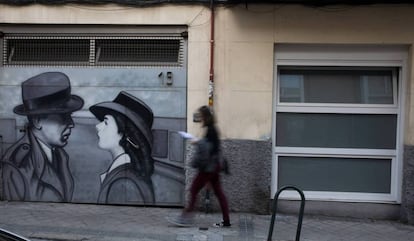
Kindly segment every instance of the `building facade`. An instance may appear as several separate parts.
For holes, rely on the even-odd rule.
[[[152,136],[153,140],[151,153],[155,160],[152,180],[155,198],[153,205],[182,205],[192,171],[186,164],[191,155],[191,147],[178,135],[179,130],[201,135],[200,127],[193,120],[193,113],[199,106],[209,104],[214,108],[223,141],[224,153],[230,162],[231,174],[223,178],[232,211],[268,212],[271,199],[278,189],[286,185],[294,185],[304,190],[307,200],[306,212],[327,215],[399,219],[414,223],[414,147],[411,88],[413,61],[411,51],[414,38],[412,27],[414,6],[410,4],[335,5],[315,6],[288,4],[215,4],[213,12],[211,6],[196,3],[151,5],[143,7],[119,4],[87,5],[72,3],[57,5],[40,4],[18,5],[3,3],[0,9],[2,62],[0,73],[2,151],[3,155],[26,134],[27,116],[17,114],[14,108],[22,103],[23,82],[39,74],[51,72],[63,73],[70,79],[71,93],[84,99],[84,106],[71,114],[75,124],[65,146],[74,183],[71,202],[95,203],[100,192],[99,176],[111,165],[111,155],[99,147],[94,126],[99,122],[88,108],[100,103],[115,101],[116,96],[124,91],[143,101],[153,112]],[[289,213],[294,211],[299,197],[287,191],[282,196],[281,208]],[[3,188],[11,182],[2,174]],[[120,203],[143,204],[122,199]]]

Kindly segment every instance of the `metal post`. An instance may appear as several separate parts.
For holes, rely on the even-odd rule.
[[[271,241],[272,239],[273,232],[274,226],[277,210],[277,203],[280,193],[285,190],[294,190],[298,192],[300,194],[301,198],[301,203],[297,227],[296,237],[295,241],[299,241],[300,240],[300,236],[302,223],[304,211],[305,203],[305,198],[304,194],[301,190],[294,186],[285,186],[278,190],[274,197],[272,209],[272,214],[267,241]]]

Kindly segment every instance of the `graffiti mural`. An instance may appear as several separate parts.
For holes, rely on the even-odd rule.
[[[158,79],[154,80],[154,88],[130,86],[146,78],[138,78],[136,72],[123,79],[125,83],[115,87],[98,86],[90,88],[85,84],[82,72],[74,69],[67,71],[47,71],[32,75],[16,85],[10,85],[13,90],[18,88],[21,95],[21,101],[12,101],[6,105],[13,105],[12,114],[3,115],[0,119],[2,157],[0,162],[2,191],[0,197],[4,200],[37,201],[113,204],[162,205],[179,205],[183,203],[184,195],[184,141],[177,132],[185,130],[185,112],[178,108],[172,108],[176,103],[167,98],[172,95],[185,96],[185,90],[159,90]],[[100,78],[104,79],[115,71],[99,70]],[[4,98],[5,86],[0,89]],[[83,70],[84,74],[88,72],[93,70]]]
[[[57,72],[48,72],[33,77],[22,83],[22,96],[23,104],[15,106],[14,113],[27,116],[28,122],[24,136],[6,151],[2,159],[2,171],[4,182],[3,186],[5,199],[10,200],[41,201],[71,201],[73,192],[73,178],[68,165],[68,156],[63,148],[68,142],[74,123],[71,117],[71,113],[82,108],[84,101],[79,96],[71,95],[69,78],[65,74]]]
[[[90,110],[101,122],[95,126],[99,139],[99,147],[108,150],[111,154],[113,160],[108,170],[101,175],[102,186],[100,190],[98,202],[103,203],[141,202],[145,204],[154,204],[154,193],[153,184],[151,179],[154,169],[154,161],[151,154],[153,140],[151,130],[153,119],[153,114],[151,109],[143,102],[126,92],[122,92],[111,102],[105,102],[90,106]]]

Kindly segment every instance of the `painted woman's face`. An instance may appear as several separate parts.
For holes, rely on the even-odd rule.
[[[118,133],[118,128],[115,120],[113,116],[111,115],[105,115],[103,121],[97,124],[96,126],[97,134],[99,138],[98,146],[103,149],[111,149],[117,146],[119,146],[119,142],[122,137],[120,133]]]

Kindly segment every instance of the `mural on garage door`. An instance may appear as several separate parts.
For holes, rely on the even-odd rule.
[[[4,195],[7,200],[50,201],[70,201],[73,194],[73,178],[68,165],[69,157],[64,148],[68,142],[74,123],[71,117],[71,113],[82,108],[84,103],[82,97],[70,94],[70,83],[68,77],[62,73],[54,72],[48,72],[33,77],[22,83],[22,103],[14,108],[15,114],[27,116],[28,121],[24,136],[6,151],[2,159],[2,170]]]
[[[153,114],[151,109],[145,103],[131,95],[123,91],[113,101],[107,102],[103,102],[92,106],[88,109],[102,122],[96,125],[97,134],[99,139],[98,146],[103,149],[107,150],[111,153],[112,161],[108,170],[101,175],[101,186],[98,201],[104,203],[122,203],[125,199],[129,202],[135,202],[149,204],[154,204],[154,193],[153,184],[151,178],[154,168],[154,161],[151,155],[152,143],[152,136],[151,129],[153,121]]]
[[[160,83],[160,87],[144,86],[140,80],[134,81],[140,87],[128,85],[91,87],[82,85],[82,71],[58,69],[57,71],[46,71],[34,74],[25,73],[18,85],[10,85],[20,98],[11,97],[7,103],[16,118],[0,118],[2,158],[0,166],[2,177],[2,198],[8,200],[117,204],[174,205],[183,204],[184,182],[184,140],[178,135],[178,131],[185,130],[185,118],[176,118],[184,115],[182,102],[185,98],[178,101],[170,101],[170,96],[183,96],[185,89],[163,89],[163,71],[153,70],[142,73],[136,70],[119,70],[120,75],[130,73],[129,77],[123,76],[130,83],[132,79],[150,75],[153,82]],[[101,70],[100,75],[93,77],[101,80],[115,75],[109,70]],[[7,88],[3,86],[1,90],[2,102],[6,104]],[[165,110],[173,111],[169,118]],[[160,102],[167,105],[160,108]],[[21,76],[15,72],[12,76]],[[154,105],[158,112],[153,112]],[[71,82],[76,82],[75,88]]]

